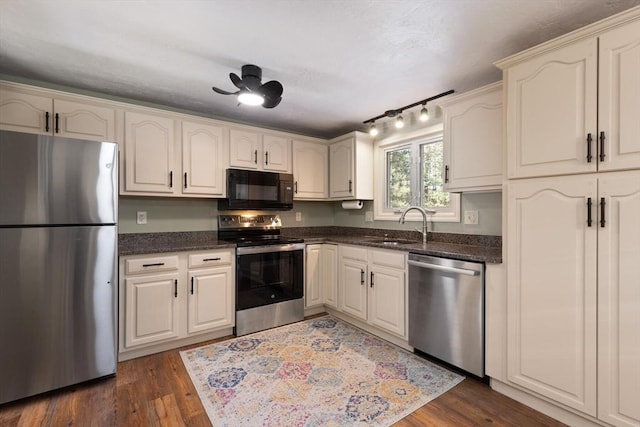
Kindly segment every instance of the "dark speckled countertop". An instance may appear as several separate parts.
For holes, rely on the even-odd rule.
[[[411,231],[329,226],[330,227],[294,227],[282,229],[282,236],[303,238],[307,244],[320,243],[328,243],[349,244],[403,251],[463,260],[490,263],[502,263],[501,236],[470,235],[449,233],[429,233],[427,246],[423,246],[420,232]],[[230,248],[235,248],[235,244],[217,240],[217,231],[203,231],[197,232],[146,233],[119,234],[119,256],[129,255]],[[414,242],[392,245],[381,243],[385,236],[389,239],[401,239]]]

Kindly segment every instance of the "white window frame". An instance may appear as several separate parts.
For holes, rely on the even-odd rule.
[[[387,158],[386,153],[404,146],[409,146],[416,142],[426,143],[443,139],[443,125],[440,124],[411,133],[398,136],[392,136],[383,140],[375,142],[374,147],[374,219],[386,221],[398,221],[403,209],[397,209],[386,208],[387,194]],[[429,220],[433,222],[461,222],[460,193],[450,193],[450,206],[446,208],[436,208],[436,214],[428,216]],[[410,211],[406,217],[406,221],[422,221],[422,215],[415,211]]]

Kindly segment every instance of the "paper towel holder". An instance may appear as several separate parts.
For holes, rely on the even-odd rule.
[[[342,201],[342,208],[347,210],[358,209],[362,209],[363,205],[363,201],[361,200],[351,200],[349,201]]]

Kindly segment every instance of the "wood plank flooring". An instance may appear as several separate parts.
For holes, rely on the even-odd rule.
[[[178,354],[187,347],[119,363],[116,377],[102,379],[10,403],[0,406],[0,426],[40,427],[77,426],[160,426],[164,427],[191,426],[212,426]],[[430,402],[412,414],[395,424],[396,427],[435,426],[562,426],[563,424],[494,391],[487,386],[473,379],[467,378],[453,389]],[[207,343],[200,343],[190,347],[197,347]],[[225,337],[208,343],[222,341]]]

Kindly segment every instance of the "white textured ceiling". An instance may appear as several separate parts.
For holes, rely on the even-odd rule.
[[[0,0],[0,74],[50,83],[189,110],[210,116],[322,137],[332,137],[356,129],[363,129],[362,121],[450,89],[461,92],[501,79],[501,75],[492,62],[636,5],[640,0],[158,0],[154,1],[114,0]],[[250,62],[263,68],[263,81],[278,80],[284,85],[283,101],[274,109],[238,106],[235,97],[215,94],[210,86],[234,90],[228,76]]]

